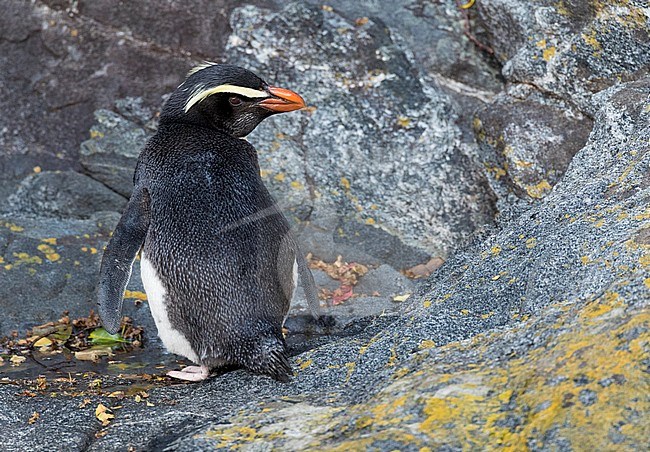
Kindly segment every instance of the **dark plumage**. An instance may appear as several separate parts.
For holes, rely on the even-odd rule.
[[[286,382],[291,372],[281,329],[295,286],[296,261],[300,266],[300,275],[312,293],[312,308],[315,302],[312,280],[290,232],[289,225],[262,182],[255,149],[247,142],[238,138],[249,133],[265,118],[277,112],[295,110],[304,106],[302,99],[292,92],[270,86],[251,72],[235,66],[209,64],[193,71],[171,96],[162,110],[158,132],[146,143],[136,166],[133,195],[103,257],[99,293],[100,314],[107,329],[114,332],[119,326],[121,302],[133,259],[142,245],[142,276],[160,336],[169,350],[183,355],[201,365],[200,377],[198,368],[172,373],[181,378],[199,380],[207,377],[207,369],[225,365],[236,365]]]

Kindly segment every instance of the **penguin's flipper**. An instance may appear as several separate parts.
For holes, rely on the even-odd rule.
[[[150,213],[150,197],[148,191],[144,188],[135,188],[124,212],[104,252],[101,264],[98,292],[98,310],[103,326],[109,333],[114,334],[119,330],[124,293],[130,277],[133,262],[145,239],[149,225]]]
[[[299,248],[296,251],[296,260],[300,281],[303,288],[310,312],[315,320],[320,319],[320,303],[318,297],[318,293],[313,276],[308,266],[305,258]]]

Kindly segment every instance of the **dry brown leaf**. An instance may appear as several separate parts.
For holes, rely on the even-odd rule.
[[[38,412],[34,412],[31,416],[28,421],[29,424],[33,424],[40,418],[40,414]]]
[[[39,390],[43,391],[47,389],[48,385],[46,377],[42,376],[38,376],[36,380],[36,388]]]
[[[336,305],[340,304],[354,296],[352,285],[342,285],[332,293],[332,304]]]
[[[93,347],[89,349],[77,351],[75,353],[75,358],[79,360],[86,361],[92,361],[97,362],[103,356],[113,356],[110,345],[107,347]]]
[[[353,288],[358,282],[359,278],[368,272],[368,267],[358,263],[350,263],[343,261],[342,256],[339,255],[335,261],[330,263],[314,258],[310,253],[307,257],[309,267],[313,269],[320,269],[333,279],[339,281],[340,285],[336,290],[332,291],[323,288],[319,292],[319,298],[327,300],[331,300],[334,305],[338,305],[355,296]]]
[[[104,404],[99,403],[95,411],[95,415],[98,420],[102,423],[102,426],[107,426],[114,417],[110,409],[103,405]]]
[[[339,281],[343,285],[355,286],[358,282],[358,278],[364,275],[368,272],[368,268],[361,264],[352,262],[351,264],[343,261],[342,256],[339,255],[334,263],[328,263],[324,261],[313,258],[310,254],[307,257],[310,268],[319,269],[328,274],[331,278]]]
[[[410,278],[415,279],[427,277],[441,266],[444,262],[443,258],[438,257],[434,257],[424,264],[420,264],[410,268],[403,271],[404,275]]]
[[[12,355],[10,359],[8,360],[10,361],[12,366],[16,367],[26,361],[26,357],[18,355]]]

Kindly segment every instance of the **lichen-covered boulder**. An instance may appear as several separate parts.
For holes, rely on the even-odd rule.
[[[492,182],[492,186],[499,195],[499,205],[512,204],[516,202],[510,194],[526,200],[538,200],[545,196],[563,176],[574,155],[585,143],[593,125],[592,119],[574,108],[571,104],[556,98],[548,97],[527,85],[517,84],[497,96],[495,102],[479,110],[474,120],[476,138],[479,144],[479,158]]]
[[[498,96],[494,104],[484,106],[477,112],[474,125],[481,148],[476,158],[485,165],[491,184],[502,200],[498,207],[506,210],[518,202],[517,197],[530,202],[545,196],[562,175],[573,155],[585,143],[594,114],[601,106],[597,93],[615,84],[644,77],[650,68],[650,14],[644,1],[607,2],[603,1],[566,1],[555,3],[542,0],[522,3],[508,0],[485,0],[478,3],[479,16],[490,37],[496,55],[504,65],[502,72],[509,85],[507,90]]]
[[[46,171],[33,174],[22,180],[17,189],[5,202],[0,203],[0,211],[10,212],[21,216],[42,217],[75,218],[87,219],[99,211],[121,211],[126,205],[127,199],[96,180],[74,171]]]
[[[478,3],[479,13],[483,23],[491,37],[491,43],[498,58],[504,63],[503,74],[509,81],[534,85],[543,92],[553,93],[574,104],[582,111],[592,115],[599,109],[598,103],[592,101],[592,95],[618,82],[638,79],[647,74],[650,67],[650,14],[645,0],[613,1],[592,0],[588,1],[568,0],[557,3],[541,0],[523,2],[508,0],[485,0]]]

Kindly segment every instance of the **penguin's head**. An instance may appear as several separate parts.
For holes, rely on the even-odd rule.
[[[287,89],[271,86],[250,71],[237,66],[212,63],[205,63],[192,69],[188,74],[185,80],[172,94],[164,106],[160,118],[160,124],[175,122],[189,123],[223,130],[236,137],[245,137],[265,118],[277,113],[293,111],[305,107],[304,99],[296,93]]]

